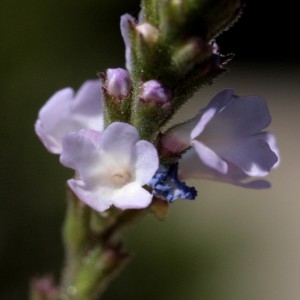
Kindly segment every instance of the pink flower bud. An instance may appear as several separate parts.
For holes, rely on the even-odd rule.
[[[140,100],[143,102],[156,104],[165,105],[169,102],[170,96],[170,92],[165,88],[159,82],[155,80],[151,80],[146,82],[142,84],[142,90],[140,96]]]
[[[143,36],[144,40],[150,44],[155,44],[159,36],[159,32],[157,28],[152,25],[148,23],[144,23],[137,26],[136,25],[136,30]]]
[[[127,70],[121,68],[117,68],[115,69],[107,69],[106,74],[106,78],[105,87],[108,93],[112,96],[116,98],[123,98],[128,96],[130,92],[132,87],[132,83],[130,77],[130,76]]]

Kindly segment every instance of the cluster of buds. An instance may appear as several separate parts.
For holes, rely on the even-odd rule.
[[[230,89],[221,91],[192,119],[162,131],[163,128],[174,114],[199,88],[211,83],[217,76],[226,71],[225,66],[231,56],[221,55],[215,40],[217,36],[236,20],[240,12],[240,4],[238,0],[221,0],[212,5],[210,1],[156,0],[144,0],[138,20],[127,14],[121,17],[121,31],[125,44],[126,68],[109,69],[104,73],[99,74],[100,80],[87,81],[76,94],[69,88],[61,90],[52,96],[41,110],[36,125],[36,132],[49,151],[60,155],[60,163],[76,171],[76,176],[68,181],[69,186],[79,199],[97,211],[103,212],[113,206],[122,209],[145,208],[151,204],[153,197],[161,199],[169,203],[177,199],[195,199],[197,191],[181,180],[196,178],[217,180],[244,187],[255,188],[265,188],[269,186],[268,181],[250,177],[259,177],[267,175],[271,169],[278,166],[279,156],[274,135],[262,131],[270,124],[271,119],[265,100],[256,96],[239,97]]]

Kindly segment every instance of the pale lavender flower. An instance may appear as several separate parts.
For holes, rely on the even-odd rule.
[[[106,210],[112,205],[121,209],[129,209],[146,208],[151,202],[153,195],[143,188],[151,179],[158,168],[159,161],[156,149],[150,142],[140,139],[138,132],[134,127],[126,123],[116,122],[108,126],[102,133],[89,130],[85,130],[75,133],[70,133],[65,136],[63,140],[63,149],[61,157],[61,163],[66,166],[75,169],[77,174],[78,178],[68,180],[68,184],[75,194],[85,203],[94,209],[101,212]]]
[[[65,88],[55,93],[44,105],[39,112],[38,119],[35,124],[35,131],[42,142],[49,152],[57,154],[60,154],[62,150],[62,137],[68,132],[73,131],[77,131],[81,129],[90,129],[102,131],[103,127],[102,99],[101,86],[100,82],[96,80],[89,80],[82,85],[76,94],[72,88]]]
[[[105,88],[110,95],[116,98],[123,98],[129,95],[130,92],[132,87],[132,83],[130,77],[130,76],[127,70],[120,68],[116,68],[114,69],[107,69],[106,74]]]
[[[200,111],[196,117],[186,122],[175,126],[168,130],[162,138],[162,143],[163,151],[171,154],[183,152],[192,146],[183,156],[179,166],[179,171],[181,178],[194,177],[214,179],[224,181],[243,186],[260,188],[268,186],[265,181],[260,180],[249,183],[243,181],[250,176],[265,176],[278,164],[279,156],[275,138],[272,134],[265,132],[260,132],[270,124],[271,119],[266,102],[262,98],[254,96],[240,97],[234,95],[233,90],[229,89],[223,91],[216,95],[206,107]]]
[[[152,80],[145,82],[142,84],[140,98],[141,101],[147,103],[151,103],[155,104],[166,105],[168,102],[170,98],[170,92],[164,87],[163,87],[161,83],[156,80]]]

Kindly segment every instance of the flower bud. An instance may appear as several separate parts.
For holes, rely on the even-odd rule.
[[[136,26],[136,30],[140,33],[146,42],[150,44],[155,44],[158,39],[159,35],[159,30],[155,27],[149,23],[144,23]]]
[[[34,278],[31,283],[31,285],[32,295],[35,296],[34,299],[50,299],[48,300],[54,299],[52,300],[57,299],[57,298],[59,294],[59,290],[57,286],[56,286],[52,277],[48,276],[47,277],[39,278]]]
[[[210,50],[205,41],[200,38],[191,38],[183,43],[177,47],[174,53],[172,58],[174,63],[180,71],[185,71],[191,69],[196,64],[205,60],[210,52]]]
[[[210,46],[211,52],[214,54],[219,54],[219,48],[218,44],[214,41],[212,41],[209,46]]]
[[[142,90],[140,95],[140,99],[142,102],[149,103],[164,105],[166,105],[168,102],[170,98],[170,92],[165,88],[161,85],[161,83],[155,80],[151,80],[146,82],[142,84]]]
[[[106,78],[105,87],[108,93],[112,96],[116,98],[123,98],[128,96],[130,92],[132,87],[132,83],[130,77],[130,76],[127,70],[121,68],[117,68],[115,69],[107,69],[106,74]]]

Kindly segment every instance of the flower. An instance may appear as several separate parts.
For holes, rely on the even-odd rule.
[[[261,98],[256,96],[240,97],[236,96],[231,88],[218,93],[205,108],[201,110],[196,117],[188,121],[170,128],[162,138],[162,142],[163,151],[167,153],[182,153],[191,147],[191,149],[184,153],[179,165],[179,174],[181,178],[193,177],[204,178],[219,180],[246,187],[257,188],[263,188],[270,185],[264,180],[256,180],[249,183],[243,182],[251,176],[265,176],[278,164],[279,156],[275,138],[272,134],[265,132],[260,132],[270,124],[271,119],[266,102]]]
[[[62,137],[68,132],[73,131],[77,131],[81,129],[91,129],[100,131],[103,129],[102,98],[100,81],[94,80],[89,80],[82,85],[76,94],[74,92],[72,88],[65,88],[56,92],[46,103],[39,112],[38,119],[35,124],[35,129],[36,133],[49,152],[56,154],[60,154],[62,150]]]
[[[159,163],[157,152],[155,148],[150,142],[143,140],[139,140],[139,135],[136,129],[128,123],[116,122],[109,125],[102,133],[90,130],[83,130],[79,132],[67,133],[63,140],[63,151],[60,159],[62,164],[76,170],[78,178],[68,180],[68,185],[78,197],[85,203],[94,209],[101,212],[106,210],[112,205],[121,209],[145,208],[149,205],[152,199],[152,195],[142,187],[148,183],[156,171]]]

